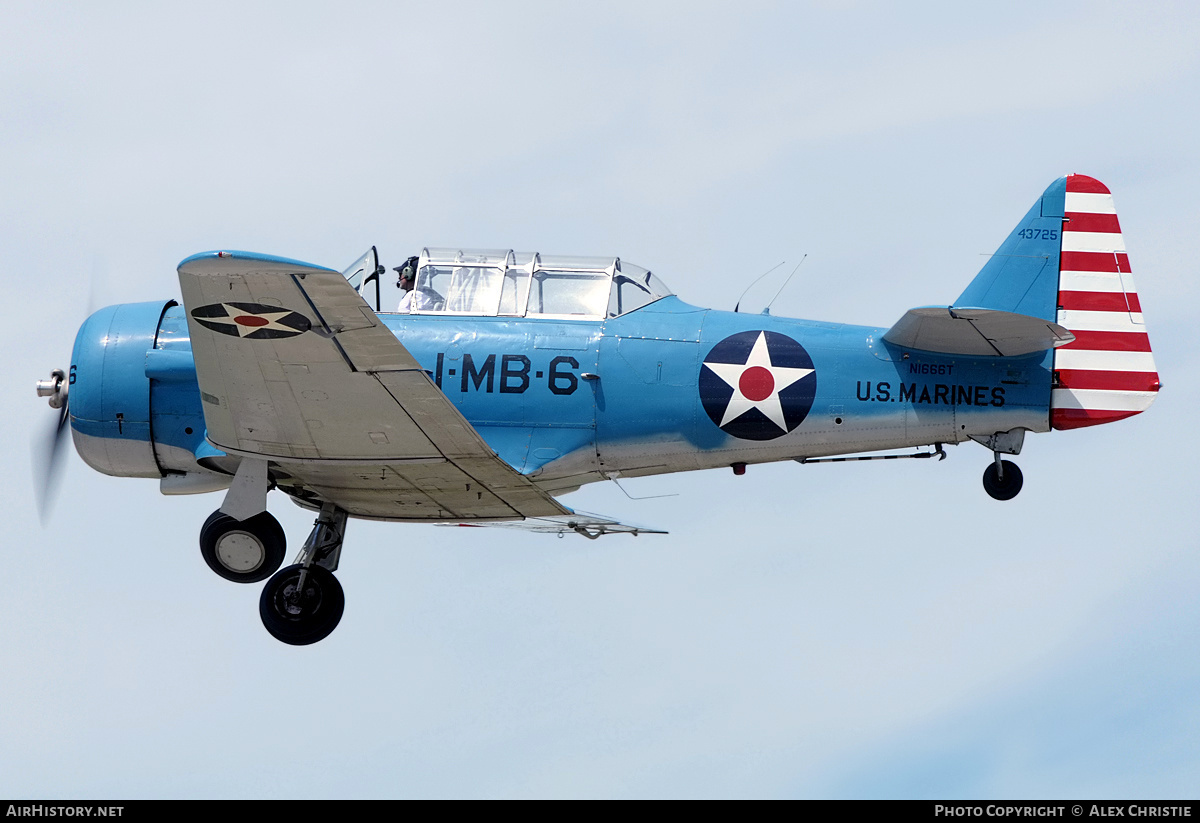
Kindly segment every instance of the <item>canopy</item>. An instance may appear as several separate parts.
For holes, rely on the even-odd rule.
[[[424,248],[420,256],[411,314],[450,314],[484,316],[536,316],[577,319],[601,319],[625,314],[672,293],[667,287],[648,270],[613,257],[569,257],[508,250],[474,250],[447,248]]]

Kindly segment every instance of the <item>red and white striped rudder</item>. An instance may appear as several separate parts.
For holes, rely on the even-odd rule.
[[[1065,207],[1059,270],[1058,323],[1072,331],[1077,339],[1055,351],[1054,368],[1055,381],[1051,397],[1051,423],[1054,429],[1069,429],[1111,422],[1145,411],[1155,399],[1160,384],[1111,193],[1104,184],[1086,175],[1068,175],[1066,182]]]

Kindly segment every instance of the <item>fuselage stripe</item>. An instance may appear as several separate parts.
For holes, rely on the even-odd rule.
[[[1120,234],[1121,230],[1119,224],[1117,215],[1113,213],[1073,212],[1068,211],[1065,216],[1064,232],[1106,233]]]
[[[1065,430],[1113,422],[1130,417],[1141,412],[1135,411],[1121,411],[1078,409],[1072,408],[1066,409],[1052,408],[1051,413],[1051,426],[1057,430]]]
[[[1141,313],[1124,310],[1114,311],[1092,311],[1076,309],[1068,309],[1064,306],[1064,310],[1059,315],[1058,322],[1076,333],[1083,331],[1106,332],[1135,332],[1146,333],[1145,324]]]
[[[1051,404],[1053,408],[1075,408],[1138,412],[1143,411],[1151,405],[1157,395],[1155,391],[1098,390],[1060,388],[1052,390]]]
[[[1116,214],[1112,196],[1106,193],[1098,193],[1071,191],[1069,186],[1065,198],[1065,210],[1068,214],[1073,213],[1095,213]]]
[[[1141,313],[1140,300],[1135,292],[1123,292],[1119,290],[1107,291],[1091,291],[1059,290],[1059,308],[1070,311]]]
[[[1121,371],[1138,372],[1157,372],[1152,352],[1131,352],[1058,348],[1055,353],[1055,368],[1061,370]]]
[[[1062,271],[1060,275],[1060,291],[1097,292],[1118,292],[1135,293],[1136,289],[1132,273],[1128,272],[1096,272]]]
[[[1104,370],[1058,369],[1055,373],[1058,383],[1062,388],[1077,389],[1089,389],[1127,391],[1156,391],[1159,386],[1159,378],[1157,372],[1143,372]]]
[[[1063,253],[1102,253],[1125,252],[1125,247],[1123,241],[1123,235],[1119,233],[1091,232],[1064,230],[1062,234],[1062,242],[1061,249]]]
[[[1110,191],[1101,181],[1086,175],[1072,174],[1067,176],[1066,189],[1068,193],[1075,193],[1082,192],[1102,194],[1107,196],[1111,195]]]
[[[1148,335],[1144,332],[1094,331],[1083,330],[1077,331],[1071,329],[1077,339],[1058,350],[1063,351],[1071,349],[1078,350],[1098,350],[1122,352],[1151,352]]]
[[[1060,271],[1129,273],[1131,271],[1128,256],[1125,252],[1101,251],[1073,251],[1063,248],[1060,259]]]

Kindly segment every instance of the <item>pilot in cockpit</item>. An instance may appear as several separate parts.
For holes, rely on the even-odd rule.
[[[398,280],[397,284],[404,292],[397,309],[398,313],[407,313],[413,310],[431,310],[437,308],[438,299],[426,289],[415,289],[416,277],[418,266],[418,256],[412,256],[406,260],[404,265],[392,269],[398,273]]]
[[[397,313],[407,313],[411,311],[435,311],[440,309],[444,306],[445,300],[437,291],[425,284],[417,287],[417,278],[419,258],[413,255],[401,266],[392,268],[398,273],[397,286],[402,289],[404,293],[397,309]]]
[[[403,265],[392,269],[398,273],[397,285],[403,292],[397,311],[403,313],[410,311],[412,302],[417,264],[417,257],[410,257]]]

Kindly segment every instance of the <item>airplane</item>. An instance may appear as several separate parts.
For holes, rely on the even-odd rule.
[[[326,638],[341,620],[346,597],[336,576],[348,519],[517,527],[561,536],[663,533],[570,509],[557,498],[591,482],[731,466],[736,475],[758,463],[945,457],[944,445],[975,440],[993,453],[982,478],[987,495],[1003,502],[1019,494],[1022,471],[1003,456],[1020,454],[1025,434],[1111,423],[1147,410],[1161,388],[1111,193],[1096,179],[1074,173],[1051,183],[953,304],[913,307],[888,329],[699,308],[683,302],[652,272],[616,257],[565,257],[500,250],[426,248],[406,262],[404,312],[383,306],[383,267],[374,248],[343,272],[275,256],[223,249],[189,256],[177,267],[182,299],[109,306],[90,315],[77,334],[70,366],[37,383],[37,394],[59,412],[54,449],[68,423],[76,451],[89,466],[108,475],[157,479],[166,495],[224,491],[223,503],[200,527],[201,556],[215,573],[236,583],[261,583],[260,615],[267,632],[284,643],[303,646]],[[292,564],[284,567],[286,535],[265,504],[272,489],[317,514],[313,528]]]

